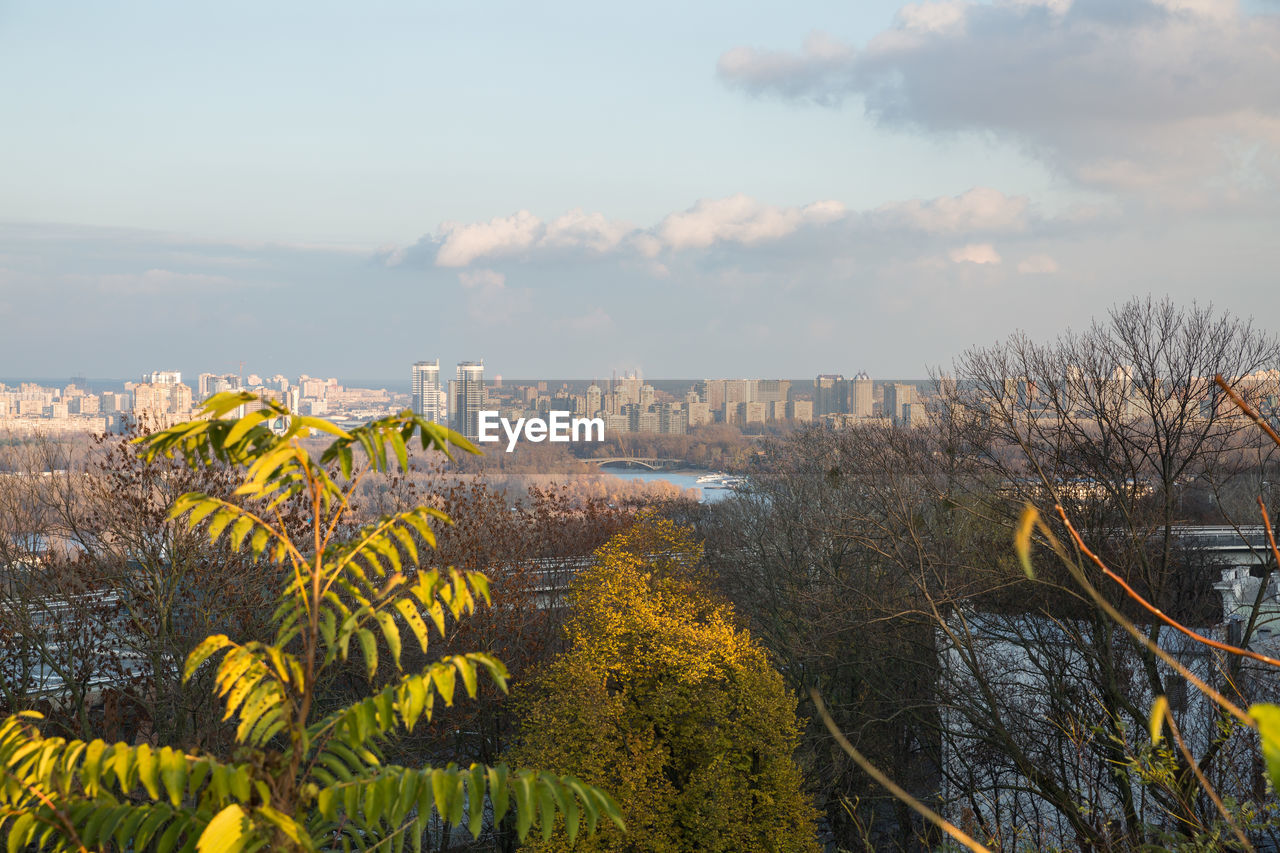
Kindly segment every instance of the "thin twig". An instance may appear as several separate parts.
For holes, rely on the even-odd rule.
[[[1277,566],[1280,566],[1280,548],[1277,548],[1277,544],[1269,518],[1269,512],[1263,498],[1260,496],[1256,499],[1260,507],[1263,524],[1268,540],[1269,545]]]
[[[1073,528],[1071,533],[1075,536],[1079,549],[1107,576],[1123,588],[1128,596],[1167,625],[1202,644],[1231,654],[1249,658],[1280,668],[1280,660],[1246,649],[1217,641],[1196,632],[1170,617],[1147,600],[1111,569],[1092,551],[1082,542]]]
[[[1178,727],[1166,701],[1162,709],[1164,718],[1168,725],[1176,743],[1207,796],[1211,799],[1217,809],[1247,851],[1254,851],[1255,849],[1234,819],[1229,813],[1216,791],[1201,770],[1185,744]]]
[[[1037,520],[1037,527],[1050,539],[1055,551],[1092,600],[1118,624],[1137,641],[1247,726],[1255,729],[1258,723],[1238,706],[1209,685],[1165,650],[1151,640],[1102,596],[1085,576],[1081,567],[1071,560],[1043,520]],[[1078,548],[1087,550],[1079,534],[1071,524],[1063,508],[1059,504],[1056,508]]]
[[[838,744],[854,761],[860,768],[893,794],[896,798],[910,806],[927,820],[976,853],[990,853],[990,850],[911,795],[870,763],[848,740],[839,729],[825,707],[820,695],[816,689],[810,689],[810,695],[823,722]]]
[[[1216,374],[1213,381],[1222,389],[1241,411],[1253,420],[1276,444],[1280,447],[1280,437],[1257,411],[1248,405],[1226,382],[1220,374]]]

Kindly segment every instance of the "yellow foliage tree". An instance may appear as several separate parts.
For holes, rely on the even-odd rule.
[[[618,799],[629,831],[625,834],[608,830],[572,843],[561,833],[531,843],[533,849],[551,851],[772,851],[782,853],[817,851],[814,808],[803,792],[801,774],[791,757],[799,736],[795,702],[762,647],[737,625],[730,606],[715,603],[696,578],[702,550],[688,529],[650,515],[597,550],[595,564],[572,585],[566,630],[569,647],[539,675],[522,699],[522,735],[516,756],[609,788]]]

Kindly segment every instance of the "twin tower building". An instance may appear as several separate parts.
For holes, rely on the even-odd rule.
[[[455,379],[449,381],[447,389],[441,383],[439,359],[431,361],[420,361],[413,364],[411,378],[412,407],[414,412],[436,423],[446,424],[469,439],[474,440],[478,437],[479,412],[486,407],[486,396],[483,361],[465,361],[457,363]]]

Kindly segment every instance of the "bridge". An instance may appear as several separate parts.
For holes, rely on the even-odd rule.
[[[643,468],[653,471],[683,467],[687,467],[688,463],[681,459],[645,457],[607,457],[603,458],[582,458],[580,461],[600,467],[618,467],[629,468],[634,467]]]

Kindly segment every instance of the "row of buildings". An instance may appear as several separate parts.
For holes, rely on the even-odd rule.
[[[302,414],[324,416],[341,421],[359,422],[404,409],[408,396],[383,389],[346,388],[333,378],[323,379],[302,375],[295,383],[278,374],[267,379],[256,375],[200,373],[194,388],[184,382],[180,371],[156,371],[142,375],[140,382],[124,382],[119,389],[92,391],[82,381],[55,388],[25,381],[13,387],[0,384],[0,431],[12,434],[54,434],[119,432],[138,422],[158,428],[193,417],[204,399],[223,391],[246,390],[268,399],[273,399]]]
[[[544,381],[504,385],[501,377],[485,380],[483,361],[460,361],[451,380],[442,380],[439,360],[414,362],[411,369],[411,396],[413,411],[437,423],[447,424],[471,439],[477,436],[479,411],[492,410],[509,419],[538,416],[549,411],[567,411],[577,416],[603,419],[607,432],[677,434],[708,424],[723,423],[745,428],[783,422],[806,423],[824,419],[839,427],[855,420],[917,426],[923,419],[923,403],[914,384],[888,382],[878,387],[865,372],[848,379],[832,373],[818,376],[811,390],[797,391],[790,379],[709,379],[686,383],[681,387],[659,387],[633,374],[585,385],[566,382],[553,389]]]
[[[202,373],[189,385],[178,370],[153,371],[116,389],[91,391],[83,381],[53,388],[25,382],[15,387],[0,386],[0,428],[11,433],[120,431],[137,421],[160,427],[191,417],[206,398],[224,391],[245,390],[279,402],[296,412],[347,422],[363,421],[410,407],[418,414],[476,438],[480,410],[495,410],[507,418],[542,416],[549,411],[566,411],[578,417],[601,418],[611,433],[683,434],[692,429],[718,422],[753,431],[771,424],[825,421],[839,427],[854,422],[920,423],[922,408],[915,385],[898,383],[875,384],[864,372],[849,379],[834,374],[820,374],[812,384],[782,379],[711,379],[683,382],[647,382],[636,374],[613,377],[607,381],[549,383],[545,381],[504,384],[500,375],[486,380],[484,361],[457,362],[451,378],[441,376],[439,359],[412,364],[409,394],[380,389],[345,387],[336,379],[302,375],[293,381],[281,374]]]

